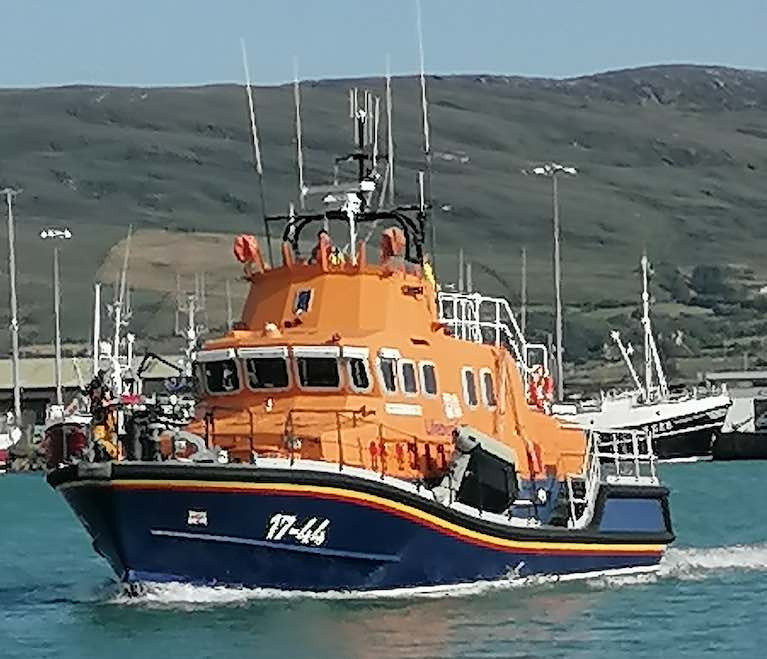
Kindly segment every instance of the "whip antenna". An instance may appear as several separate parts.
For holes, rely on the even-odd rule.
[[[296,137],[297,147],[297,159],[299,186],[299,201],[301,209],[304,209],[305,205],[304,161],[303,160],[302,133],[300,107],[300,91],[298,73],[298,59],[294,56],[293,60],[294,68],[294,92],[295,114]]]
[[[426,87],[421,5],[420,0],[416,0],[417,27],[418,37],[420,73],[422,124],[424,142],[423,142],[426,167],[426,177],[425,186],[421,186],[423,214],[426,214],[428,206],[425,199],[431,200],[431,164],[432,158],[430,144],[430,133]],[[436,271],[436,231],[433,216],[429,220],[430,230],[430,247],[432,268]]]
[[[388,183],[389,203],[394,204],[395,187],[394,174],[394,145],[392,127],[392,101],[391,78],[390,55],[387,54],[386,61],[386,102],[387,124],[387,134]]]
[[[245,42],[243,38],[240,39],[246,86],[245,86],[249,109],[250,129],[252,144],[254,167],[258,177],[260,202],[269,258],[269,264],[273,267],[273,257],[269,224],[266,218],[267,214],[265,204],[263,168],[262,164],[261,153],[256,121],[255,108],[252,91]]]

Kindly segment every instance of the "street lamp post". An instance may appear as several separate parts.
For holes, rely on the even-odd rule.
[[[61,297],[60,290],[59,249],[57,245],[53,250],[54,307],[55,335],[55,368],[56,400],[58,405],[63,405],[61,351],[60,310],[60,303]],[[44,240],[51,239],[66,240],[71,239],[72,233],[68,228],[64,229],[49,228],[41,231],[40,238]]]
[[[5,188],[0,191],[5,197],[8,211],[7,220],[9,248],[10,305],[11,309],[10,327],[12,343],[13,393],[15,425],[19,428],[22,422],[21,415],[21,397],[19,351],[19,327],[16,283],[15,240],[13,210],[13,198],[23,191],[10,188]]]
[[[560,226],[558,188],[558,179],[561,174],[572,176],[577,175],[577,170],[571,166],[565,166],[551,162],[532,169],[533,174],[550,178],[552,182],[553,222],[553,262],[555,297],[555,330],[556,352],[556,376],[557,398],[560,402],[563,398],[563,328],[561,282]]]

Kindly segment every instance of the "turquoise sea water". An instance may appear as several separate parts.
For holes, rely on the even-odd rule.
[[[660,575],[570,583],[480,584],[437,597],[406,597],[378,599],[342,596],[321,599],[255,591],[214,589],[171,585],[154,588],[137,599],[122,594],[105,562],[93,554],[86,534],[62,500],[37,476],[0,476],[0,657],[165,657],[539,657],[640,657],[767,656],[767,465],[762,463],[700,464],[664,465],[661,475],[672,491],[672,514],[678,540],[664,559]]]

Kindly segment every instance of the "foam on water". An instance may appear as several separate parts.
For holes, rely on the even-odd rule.
[[[701,580],[713,574],[729,571],[767,571],[767,544],[701,548],[673,548],[668,550],[656,571],[609,575],[571,575],[563,578],[554,576],[514,577],[491,581],[479,581],[465,584],[420,588],[404,588],[374,591],[333,591],[325,592],[295,591],[261,588],[198,586],[180,583],[141,584],[138,594],[130,590],[124,590],[111,599],[112,603],[154,607],[195,608],[202,606],[241,605],[260,600],[353,600],[461,598],[518,588],[547,587],[560,582],[581,578],[591,587],[595,588],[651,584],[659,580]]]

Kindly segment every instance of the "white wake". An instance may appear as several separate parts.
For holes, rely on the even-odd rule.
[[[584,575],[519,577],[434,587],[363,591],[329,591],[325,592],[291,591],[275,589],[214,586],[198,586],[180,583],[147,583],[121,592],[112,599],[113,603],[154,607],[193,608],[227,605],[244,605],[254,600],[354,600],[462,598],[518,588],[549,587],[563,581],[571,581],[580,577],[591,587],[596,588],[650,584],[663,580],[701,580],[719,573],[734,571],[767,571],[767,544],[704,548],[671,548],[665,554],[658,569],[652,572],[611,575]]]

